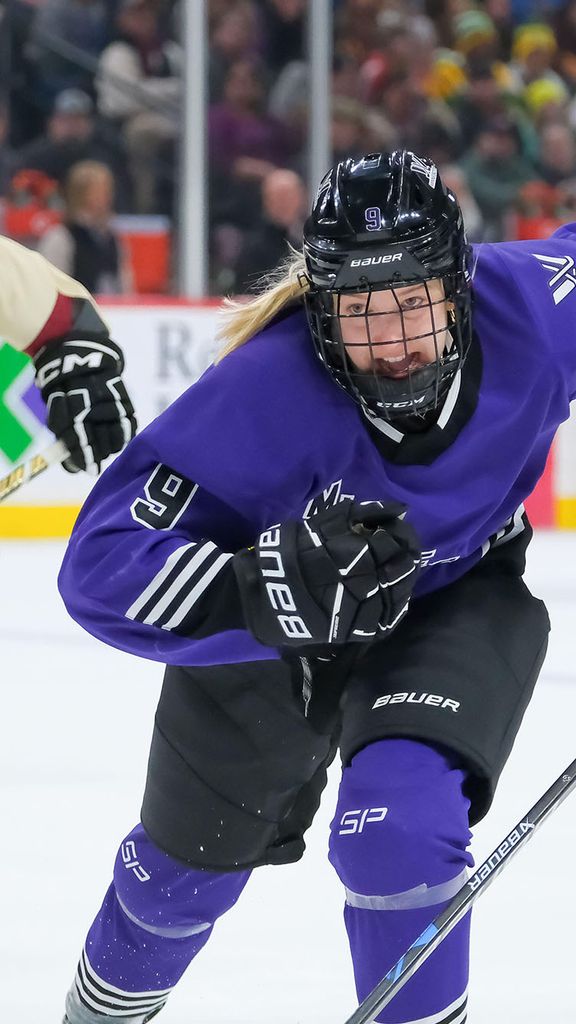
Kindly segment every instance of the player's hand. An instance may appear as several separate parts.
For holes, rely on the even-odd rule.
[[[382,636],[395,627],[407,610],[420,561],[420,546],[412,527],[401,519],[406,508],[398,503],[356,502],[347,499],[305,521],[289,521],[266,530],[258,539],[254,547],[235,554],[232,562],[240,590],[244,615],[249,629],[261,643],[273,646],[299,646],[307,644],[344,644],[352,642],[369,642]]]
[[[85,470],[94,475],[98,474],[101,464],[108,456],[121,450],[135,433],[136,425],[134,410],[121,376],[125,364],[119,346],[109,340],[99,341],[68,340],[56,345],[47,346],[36,357],[36,381],[47,407],[47,425],[57,438],[65,443],[70,453],[62,465],[70,472]]]

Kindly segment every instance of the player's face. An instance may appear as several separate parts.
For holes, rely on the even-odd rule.
[[[370,371],[392,378],[406,378],[412,372],[437,360],[450,343],[448,327],[448,308],[442,281],[435,279],[425,283],[378,291],[343,294],[339,297],[339,321],[343,343],[351,362],[361,371]]]

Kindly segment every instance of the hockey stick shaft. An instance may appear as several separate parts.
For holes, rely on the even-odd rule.
[[[27,462],[16,467],[6,476],[0,480],[0,503],[26,483],[54,464],[62,462],[69,453],[65,443],[58,441],[52,444],[42,453],[37,454]]]
[[[362,1002],[344,1024],[369,1024],[382,1011],[471,908],[476,901],[487,889],[521,847],[525,846],[535,832],[551,813],[555,811],[576,785],[576,759],[504,839],[473,875],[456,894],[445,909],[438,915]]]

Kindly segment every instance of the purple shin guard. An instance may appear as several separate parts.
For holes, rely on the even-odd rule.
[[[114,869],[114,881],[90,930],[75,980],[75,1002],[83,1005],[91,1021],[91,1013],[103,1014],[105,1019],[144,1021],[164,1004],[170,991],[210,936],[214,922],[235,904],[250,875],[250,871],[221,873],[191,869],[159,850],[139,825],[129,834],[120,847]],[[79,1022],[84,1020],[80,1007],[77,1016]]]
[[[412,740],[388,739],[375,742],[358,753],[343,773],[336,814],[331,826],[330,859],[346,889],[345,920],[352,954],[358,997],[363,1000],[461,886],[473,861],[469,851],[468,802],[461,791],[465,773],[437,748]],[[466,998],[469,956],[469,915],[460,923],[376,1019],[387,1024],[462,1024],[466,1019]]]

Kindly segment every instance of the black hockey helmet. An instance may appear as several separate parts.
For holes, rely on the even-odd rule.
[[[338,384],[355,399],[369,416],[392,421],[415,415],[421,417],[440,409],[469,349],[471,334],[470,248],[466,240],[461,211],[454,194],[444,186],[435,164],[405,149],[344,160],[328,172],[320,184],[312,211],[304,226],[304,253],[310,289],[306,296],[306,308],[317,354]],[[422,337],[434,342],[434,362],[407,369],[404,376],[387,376],[378,371],[371,333],[375,328],[370,307],[373,293],[390,289],[395,299],[394,312],[399,323],[397,343],[404,343],[407,368],[411,361],[409,355]],[[351,314],[364,317],[366,338],[373,357],[371,369],[359,370],[348,355],[342,339],[340,307],[344,295],[368,293],[362,313]],[[425,334],[409,335],[396,289],[415,284],[423,286],[430,307],[428,328]],[[444,288],[441,297],[432,298],[428,281],[440,279]],[[438,327],[432,305],[442,304],[443,327]]]

